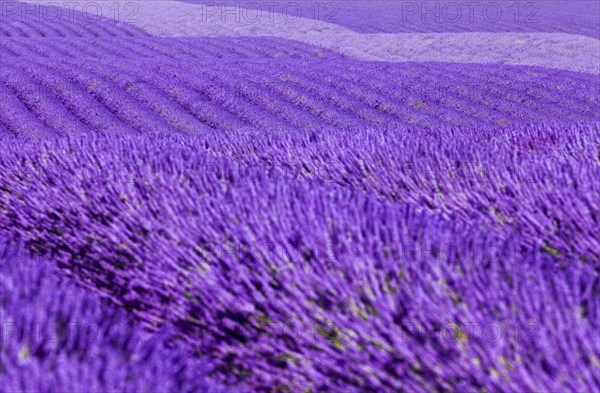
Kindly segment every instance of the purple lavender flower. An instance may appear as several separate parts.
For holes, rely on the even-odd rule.
[[[210,364],[190,355],[185,346],[175,340],[172,332],[165,329],[152,333],[144,329],[123,311],[108,305],[105,300],[81,288],[73,281],[58,275],[55,265],[45,258],[26,256],[19,243],[2,240],[0,247],[0,270],[2,277],[0,288],[0,325],[1,329],[0,354],[0,384],[2,392],[141,392],[145,391],[164,392],[221,392],[225,390],[209,378]]]

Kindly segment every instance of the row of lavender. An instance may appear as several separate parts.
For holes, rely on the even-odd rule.
[[[98,15],[93,7],[85,12],[77,12],[66,3],[59,2],[46,4],[39,2],[31,4],[9,0],[5,0],[0,3],[0,36],[3,40],[7,38],[34,38],[62,37],[85,38],[132,37],[143,37],[149,35],[126,22],[121,18],[111,18],[108,13],[109,9],[115,11],[116,5],[120,8],[127,5],[116,2],[95,3],[96,7],[103,7]]]
[[[219,375],[253,390],[289,391],[481,391],[593,391],[599,388],[597,332],[600,313],[598,249],[598,185],[597,126],[506,131],[490,141],[491,133],[471,131],[469,144],[461,142],[469,130],[446,130],[438,134],[406,129],[349,136],[340,132],[282,135],[253,133],[194,137],[156,134],[49,140],[42,143],[12,142],[15,151],[3,153],[0,165],[3,171],[0,227],[21,235],[30,248],[50,255],[66,273],[132,313],[151,330],[171,323],[184,342],[199,353],[210,355]],[[526,158],[532,162],[534,182],[526,183],[517,167]],[[400,149],[417,170],[409,172],[389,156]],[[300,169],[292,180],[286,168]],[[454,175],[444,177],[449,164]]]
[[[304,47],[304,60],[291,62],[288,58],[280,60],[217,60],[163,56],[155,58],[125,59],[121,57],[102,59],[102,45],[89,45],[90,55],[81,47],[79,59],[70,54],[68,42],[52,41],[36,49],[41,44],[14,44],[23,55],[2,60],[0,74],[0,111],[3,125],[14,134],[26,136],[96,132],[121,134],[162,130],[195,134],[217,129],[229,132],[242,129],[316,130],[328,127],[352,131],[357,129],[395,127],[408,124],[432,129],[442,126],[493,126],[534,122],[595,122],[600,118],[600,99],[596,76],[564,71],[551,71],[535,68],[454,64],[423,64],[357,63],[347,60],[308,60],[315,53]],[[44,57],[44,52],[61,53],[61,47],[66,53],[62,56]],[[167,45],[163,40],[147,44]]]
[[[237,38],[233,37],[209,38],[160,38],[138,37],[102,37],[102,39],[87,37],[72,37],[67,35],[63,37],[48,37],[44,38],[20,37],[6,38],[0,41],[0,47],[4,51],[7,58],[32,56],[46,58],[63,58],[76,57],[142,59],[166,57],[172,59],[188,58],[201,59],[265,59],[286,57],[302,59],[311,58],[341,58],[341,56],[328,50],[278,38],[263,37],[255,38]]]
[[[7,392],[127,392],[135,393],[155,391],[166,392],[222,392],[226,390],[207,377],[210,367],[199,358],[191,357],[183,344],[174,340],[173,331],[166,328],[151,335],[122,310],[109,305],[94,294],[61,277],[55,264],[45,259],[28,255],[19,243],[1,239],[0,244],[0,273],[2,277],[0,284],[0,390]]]
[[[247,168],[259,167],[278,172],[291,181],[306,178],[321,179],[350,189],[376,193],[387,200],[414,204],[439,213],[448,219],[461,222],[481,221],[507,233],[516,230],[538,247],[558,254],[590,259],[600,259],[600,237],[596,231],[600,216],[600,184],[596,181],[600,176],[600,125],[587,126],[535,125],[507,128],[440,128],[434,131],[426,131],[415,128],[393,128],[385,131],[377,130],[349,134],[340,132],[275,134],[234,133],[227,136],[207,136],[194,142],[195,149],[205,149],[232,159],[238,173],[245,174]]]
[[[353,134],[329,130],[311,133],[298,132],[292,133],[241,131],[224,134],[216,131],[193,137],[170,135],[168,140],[184,146],[186,150],[206,153],[229,160],[195,168],[180,168],[181,172],[199,170],[207,176],[217,175],[243,177],[250,181],[261,172],[279,176],[290,183],[313,179],[352,190],[370,193],[388,201],[414,204],[438,213],[446,219],[465,223],[480,221],[504,233],[520,232],[530,245],[555,254],[588,260],[599,259],[600,239],[595,230],[600,216],[599,204],[600,184],[596,181],[600,176],[599,154],[600,130],[598,124],[587,126],[531,126],[501,130],[492,128],[454,128],[426,131],[415,128],[364,131]],[[41,177],[49,168],[60,174],[62,154],[49,147],[42,152],[5,154],[5,175],[23,176],[29,170]],[[145,177],[127,162],[121,167],[108,167],[95,159],[81,168],[74,168],[70,171],[114,183],[114,187],[128,187]],[[143,141],[152,140],[155,134],[149,134]],[[402,160],[396,157],[401,150]]]

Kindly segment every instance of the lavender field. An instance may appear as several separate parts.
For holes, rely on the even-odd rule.
[[[600,5],[599,1],[535,0],[462,1],[342,0],[247,1],[243,0],[21,0],[0,0],[0,392],[114,393],[223,392],[350,393],[475,392],[600,393]]]

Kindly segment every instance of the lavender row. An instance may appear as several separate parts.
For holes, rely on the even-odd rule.
[[[216,38],[161,38],[139,37],[105,37],[101,39],[93,38],[22,38],[12,37],[3,39],[0,47],[6,52],[6,56],[15,57],[30,56],[33,48],[41,48],[44,52],[36,54],[41,57],[62,58],[87,56],[105,58],[112,57],[133,59],[140,58],[165,57],[173,59],[187,58],[214,59],[268,59],[272,58],[313,59],[337,59],[343,57],[328,50],[278,38],[263,37],[249,38],[220,37]]]
[[[314,179],[350,189],[373,193],[386,200],[417,205],[440,214],[449,219],[467,223],[477,219],[504,232],[519,231],[531,245],[550,253],[589,260],[599,259],[600,239],[595,230],[599,224],[600,188],[595,180],[600,176],[597,150],[599,131],[598,125],[582,126],[553,125],[504,128],[469,129],[446,128],[433,132],[410,128],[365,131],[351,134],[329,129],[316,133],[291,132],[285,133],[229,131],[225,134],[208,130],[202,136],[188,137],[171,136],[188,149],[228,158],[232,162],[205,164],[200,170],[210,175],[228,173],[254,181],[260,172],[276,173],[290,182]],[[135,170],[128,168],[115,172],[100,172],[102,179],[130,183],[136,178]],[[47,161],[30,161],[31,169],[43,174]],[[82,167],[79,172],[89,176],[99,170],[97,165],[92,165],[92,171]],[[7,163],[7,173],[24,171],[22,167],[11,168]],[[55,154],[50,149],[43,156]]]
[[[316,130],[331,127],[352,131],[369,127],[393,127],[410,124],[428,129],[444,125],[494,126],[533,122],[594,122],[600,118],[600,101],[593,76],[568,72],[498,66],[399,64],[364,63],[361,70],[348,60],[281,62],[246,61],[243,67],[252,71],[253,79],[239,71],[240,61],[209,61],[201,63],[187,59],[122,60],[112,61],[86,57],[75,60],[45,59],[33,55],[4,62],[0,95],[6,127],[17,134],[24,134],[15,110],[21,105],[34,109],[27,116],[60,134],[79,132],[77,125],[101,132],[140,132],[164,130],[198,133],[210,128],[230,132],[237,129],[287,130],[292,129]],[[150,67],[156,72],[149,74],[143,71]],[[442,82],[450,76],[452,83]],[[588,86],[576,90],[572,86]]]
[[[319,179],[352,189],[376,193],[388,200],[416,204],[440,213],[449,219],[465,222],[480,220],[506,231],[518,230],[540,248],[565,255],[596,259],[600,257],[600,238],[595,230],[600,224],[600,191],[597,180],[600,176],[598,150],[600,130],[598,125],[582,126],[531,126],[524,127],[469,129],[448,128],[429,131],[407,128],[365,131],[354,134],[333,131],[318,133],[238,133],[224,137],[205,136],[195,143],[199,149],[208,144],[211,151],[231,158],[237,164],[236,171],[247,176],[246,169],[258,167],[282,173],[290,181],[306,178]]]
[[[224,392],[225,390],[207,376],[210,370],[209,363],[189,355],[185,346],[174,340],[173,332],[165,328],[155,334],[146,331],[123,311],[110,306],[96,295],[84,290],[68,279],[61,278],[55,265],[49,260],[28,255],[19,243],[2,239],[0,246],[0,271],[2,275],[0,286],[0,349],[0,383],[3,392],[73,392],[77,391],[96,392],[135,392],[150,391],[173,392]]]
[[[136,11],[134,4],[123,2],[94,2],[85,7],[85,12],[79,12],[74,10],[75,3],[70,4],[57,2],[46,6],[41,2],[27,3],[8,0],[0,3],[0,20],[2,24],[0,35],[3,39],[10,38],[52,38],[65,37],[78,38],[121,37],[143,37],[148,35],[130,24],[126,19],[133,18]]]

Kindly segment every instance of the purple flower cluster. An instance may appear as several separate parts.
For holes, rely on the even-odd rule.
[[[211,367],[199,357],[190,357],[186,347],[174,340],[173,332],[166,328],[154,333],[142,329],[140,325],[123,311],[108,304],[98,296],[81,288],[73,281],[60,277],[54,264],[44,258],[28,256],[17,242],[10,242],[3,239],[0,244],[0,270],[2,278],[0,287],[0,391],[5,392],[133,392],[224,392],[225,390],[207,376]]]

